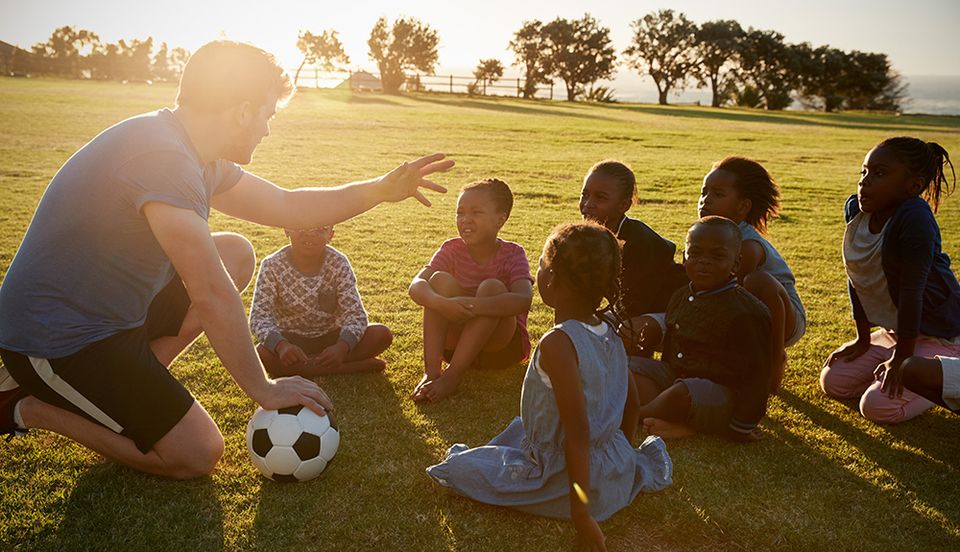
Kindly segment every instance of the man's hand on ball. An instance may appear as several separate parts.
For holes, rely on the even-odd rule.
[[[324,391],[314,382],[299,376],[278,378],[268,381],[268,386],[262,398],[255,399],[264,409],[277,410],[295,405],[303,405],[321,416],[325,415],[327,411],[333,411],[332,402]]]

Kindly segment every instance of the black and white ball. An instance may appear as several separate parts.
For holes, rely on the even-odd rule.
[[[340,437],[336,423],[329,414],[321,417],[305,407],[299,405],[278,410],[265,410],[258,408],[248,424],[246,438],[249,452],[253,463],[265,477],[278,482],[288,482],[307,481],[318,476],[332,459],[338,449]]]

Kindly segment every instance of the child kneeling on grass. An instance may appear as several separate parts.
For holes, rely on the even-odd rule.
[[[429,262],[414,278],[409,287],[409,295],[423,310],[424,375],[412,394],[413,401],[438,401],[453,395],[467,369],[471,367],[494,368],[511,366],[524,361],[530,353],[527,319],[532,299],[532,281],[528,259],[522,246],[498,238],[498,234],[508,219],[513,206],[513,195],[507,184],[499,179],[486,179],[469,184],[462,189],[457,202],[456,223],[459,237],[445,241]],[[442,360],[448,361],[448,368],[442,369]]]
[[[629,394],[627,358],[623,344],[613,327],[596,313],[603,299],[616,302],[621,249],[612,233],[594,222],[559,226],[548,238],[541,257],[536,282],[544,303],[554,309],[555,326],[542,337],[527,368],[521,395],[520,415],[486,446],[470,449],[459,443],[450,448],[444,461],[427,469],[428,475],[440,484],[477,501],[504,506],[539,515],[573,520],[580,543],[588,549],[603,549],[604,535],[597,524],[631,503],[638,493],[659,491],[672,483],[672,463],[661,438],[649,437],[639,449],[633,448],[621,427],[628,424],[627,434],[634,433],[637,417],[624,414]]]
[[[698,433],[718,434],[737,440],[753,440],[761,437],[756,426],[765,414],[769,389],[771,348],[771,320],[768,308],[736,282],[742,236],[736,223],[720,216],[708,216],[699,220],[688,230],[684,255],[684,266],[690,281],[689,287],[678,290],[671,298],[666,311],[666,332],[662,360],[639,358],[631,362],[640,403],[639,417],[648,433],[665,437],[680,437]]]
[[[295,375],[310,376],[383,370],[385,363],[377,357],[392,343],[392,334],[387,326],[369,323],[356,284],[356,277],[346,256],[328,245],[334,234],[333,226],[301,230],[285,229],[290,244],[264,259],[257,278],[250,318],[251,329],[259,342],[257,351],[268,373],[274,377]]]

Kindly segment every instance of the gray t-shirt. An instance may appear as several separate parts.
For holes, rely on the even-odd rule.
[[[0,287],[0,347],[36,357],[57,358],[69,355],[88,345],[121,331],[143,325],[151,299],[172,279],[175,270],[153,235],[142,209],[143,204],[155,201],[190,210],[207,220],[212,194],[224,192],[237,183],[244,171],[236,164],[221,160],[204,165],[174,113],[165,109],[127,119],[108,129],[81,148],[60,169],[47,187],[20,247]]]

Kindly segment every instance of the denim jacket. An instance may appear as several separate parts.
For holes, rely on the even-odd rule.
[[[897,334],[905,338],[916,338],[921,334],[934,337],[953,338],[960,335],[960,284],[950,268],[950,258],[942,250],[940,229],[928,204],[921,197],[911,197],[900,205],[885,226],[882,233],[881,262],[892,302],[897,308]],[[866,320],[866,314],[851,281],[847,282],[854,320]],[[861,210],[855,193],[847,199],[844,210],[845,220],[848,224]]]

